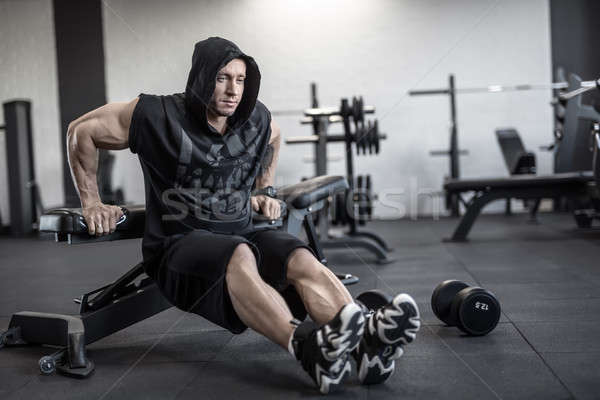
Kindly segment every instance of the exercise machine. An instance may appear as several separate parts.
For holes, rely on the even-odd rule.
[[[358,225],[372,215],[372,204],[374,197],[371,191],[372,180],[367,175],[355,180],[354,171],[354,149],[359,154],[378,154],[380,150],[380,142],[388,137],[380,132],[377,121],[365,121],[365,115],[375,113],[375,107],[365,106],[362,97],[354,97],[351,102],[343,98],[339,107],[310,108],[304,111],[305,117],[301,120],[301,124],[312,124],[314,135],[286,138],[286,144],[313,143],[315,147],[316,172],[327,173],[327,143],[336,142],[343,142],[345,146],[346,176],[349,186],[347,190],[332,197],[330,202],[319,216],[319,231],[323,248],[334,249],[363,248],[375,255],[377,264],[385,264],[394,261],[386,255],[392,250],[383,239],[375,233],[359,230]],[[334,222],[348,225],[349,229],[339,237],[330,237],[329,233],[330,213]],[[327,134],[328,126],[333,123],[343,123],[344,134]],[[312,104],[319,104],[314,99]]]

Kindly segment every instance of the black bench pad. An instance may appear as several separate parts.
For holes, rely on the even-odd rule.
[[[299,183],[282,188],[278,190],[278,197],[297,209],[304,209],[317,202],[324,199],[333,194],[348,188],[348,184],[345,177],[341,176],[319,176]]]
[[[593,173],[589,171],[537,176],[533,175],[518,175],[504,178],[451,180],[446,182],[444,186],[447,193],[459,194],[463,192],[475,192],[474,196],[465,204],[466,211],[449,241],[465,241],[475,221],[484,207],[492,201],[509,198],[532,199],[553,198],[561,196],[574,198],[584,195],[588,192],[588,186],[594,179]]]
[[[518,175],[509,177],[481,179],[466,179],[448,180],[444,185],[444,189],[449,192],[480,191],[494,189],[515,189],[563,185],[573,184],[577,185],[586,184],[593,181],[594,177],[592,171],[586,171],[582,172],[577,172],[563,173],[548,175]]]
[[[42,232],[50,232],[62,234],[83,234],[88,232],[87,226],[84,218],[81,213],[81,208],[60,208],[47,211],[40,218],[39,230]],[[122,206],[126,219],[118,226],[117,230],[122,231],[141,232],[143,233],[145,221],[145,205],[129,205]]]

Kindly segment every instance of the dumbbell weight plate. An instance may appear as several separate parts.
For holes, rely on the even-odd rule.
[[[379,154],[380,148],[380,138],[378,128],[378,121],[376,120],[375,119],[373,128],[374,130],[374,134],[375,154]]]
[[[359,121],[363,122],[365,118],[364,117],[364,102],[362,97],[361,95],[358,99],[359,114],[358,115]]]
[[[370,175],[366,175],[366,182],[365,189],[366,187],[367,205],[367,211],[368,219],[370,220],[372,219],[373,201],[372,186],[371,181],[371,177]]]
[[[367,153],[368,148],[370,144],[370,131],[368,125],[367,125],[365,126],[364,127],[364,132],[363,151],[362,153],[363,155]]]
[[[353,135],[353,140],[355,144],[356,150],[356,154],[359,155],[360,153],[360,149],[362,138],[362,132],[360,128],[360,125],[356,125],[355,128],[354,137]]]
[[[363,131],[360,129],[360,125],[356,125],[354,136],[354,139],[356,150],[357,157],[360,153],[360,147],[362,143],[363,137]]]
[[[367,121],[362,124],[363,125],[363,129],[361,133],[361,145],[360,149],[362,150],[360,154],[364,154],[367,150],[367,146],[369,145],[369,121]]]
[[[361,225],[365,225],[366,216],[367,212],[366,199],[366,180],[364,175],[358,175],[357,180],[357,185],[355,189],[355,200],[358,207],[358,214],[357,212],[358,223]]]
[[[484,335],[492,331],[496,326],[499,320],[501,311],[500,304],[492,293],[480,287],[469,287],[459,291],[452,302],[450,313],[450,320],[460,329],[467,334],[477,336]]]
[[[353,97],[352,102],[352,116],[355,123],[360,122],[360,114],[358,98],[357,97]]]
[[[342,99],[341,105],[340,108],[340,114],[342,117],[343,118],[347,118],[347,117],[352,115],[352,106],[348,103],[347,99]]]
[[[360,212],[361,214],[360,207],[361,203],[363,194],[363,188],[364,182],[363,175],[358,175],[356,179],[356,184],[354,188],[354,196],[353,198],[355,206],[358,205],[358,210],[359,220],[360,218]]]
[[[454,326],[454,321],[451,320],[450,313],[452,303],[458,292],[465,288],[469,287],[466,283],[456,280],[446,280],[438,285],[434,290],[432,294],[431,301],[432,310],[438,319],[450,326]]]
[[[367,154],[367,151],[370,145],[370,131],[368,126],[365,126],[364,131],[364,135],[363,155]]]
[[[372,154],[372,144],[373,138],[372,140],[373,135],[372,122],[368,120],[367,133],[366,135],[367,141],[368,154]],[[366,153],[367,152],[365,148],[365,155]]]

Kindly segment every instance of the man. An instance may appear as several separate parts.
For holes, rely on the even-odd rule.
[[[72,173],[81,198],[83,213],[91,235],[111,234],[121,213],[120,207],[101,204],[96,183],[96,149],[129,149],[138,155],[144,175],[146,198],[146,228],[142,246],[145,269],[169,301],[180,309],[198,314],[236,334],[250,327],[286,349],[301,362],[323,394],[339,386],[351,370],[350,353],[357,360],[360,380],[364,383],[384,382],[393,372],[395,359],[403,353],[401,345],[412,341],[419,326],[419,312],[411,296],[403,294],[372,315],[365,315],[333,273],[316,259],[308,245],[290,234],[272,229],[257,231],[252,228],[251,207],[272,219],[280,216],[279,201],[270,197],[281,140],[280,130],[265,106],[257,100],[261,75],[254,60],[229,41],[215,37],[196,43],[185,93],[166,96],[142,95],[128,103],[110,103],[71,122],[68,131],[68,152]],[[280,292],[290,289],[297,291],[313,322],[301,323],[294,318]]]

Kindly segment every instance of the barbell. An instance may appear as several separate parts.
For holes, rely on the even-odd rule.
[[[569,88],[569,82],[555,82],[550,84],[531,84],[509,85],[490,85],[482,87],[460,88],[451,89],[449,88],[433,89],[415,90],[411,90],[407,93],[412,96],[423,95],[445,94],[456,93],[492,93],[512,91],[545,90],[549,89],[556,90],[564,90]],[[580,91],[580,92],[572,94],[567,99],[573,97],[586,91],[594,89],[600,85],[600,78],[599,80],[583,81],[578,89],[573,91]],[[561,97],[567,94],[560,94]]]
[[[346,107],[322,107],[310,108],[302,110],[275,110],[271,112],[272,115],[277,116],[299,115],[304,114],[305,118],[301,119],[301,124],[309,124],[313,122],[314,118],[329,117],[329,122],[338,122],[342,121],[345,115],[351,116],[356,121],[364,122],[364,115],[375,113],[375,106],[365,106],[361,97],[354,97],[351,104]]]

